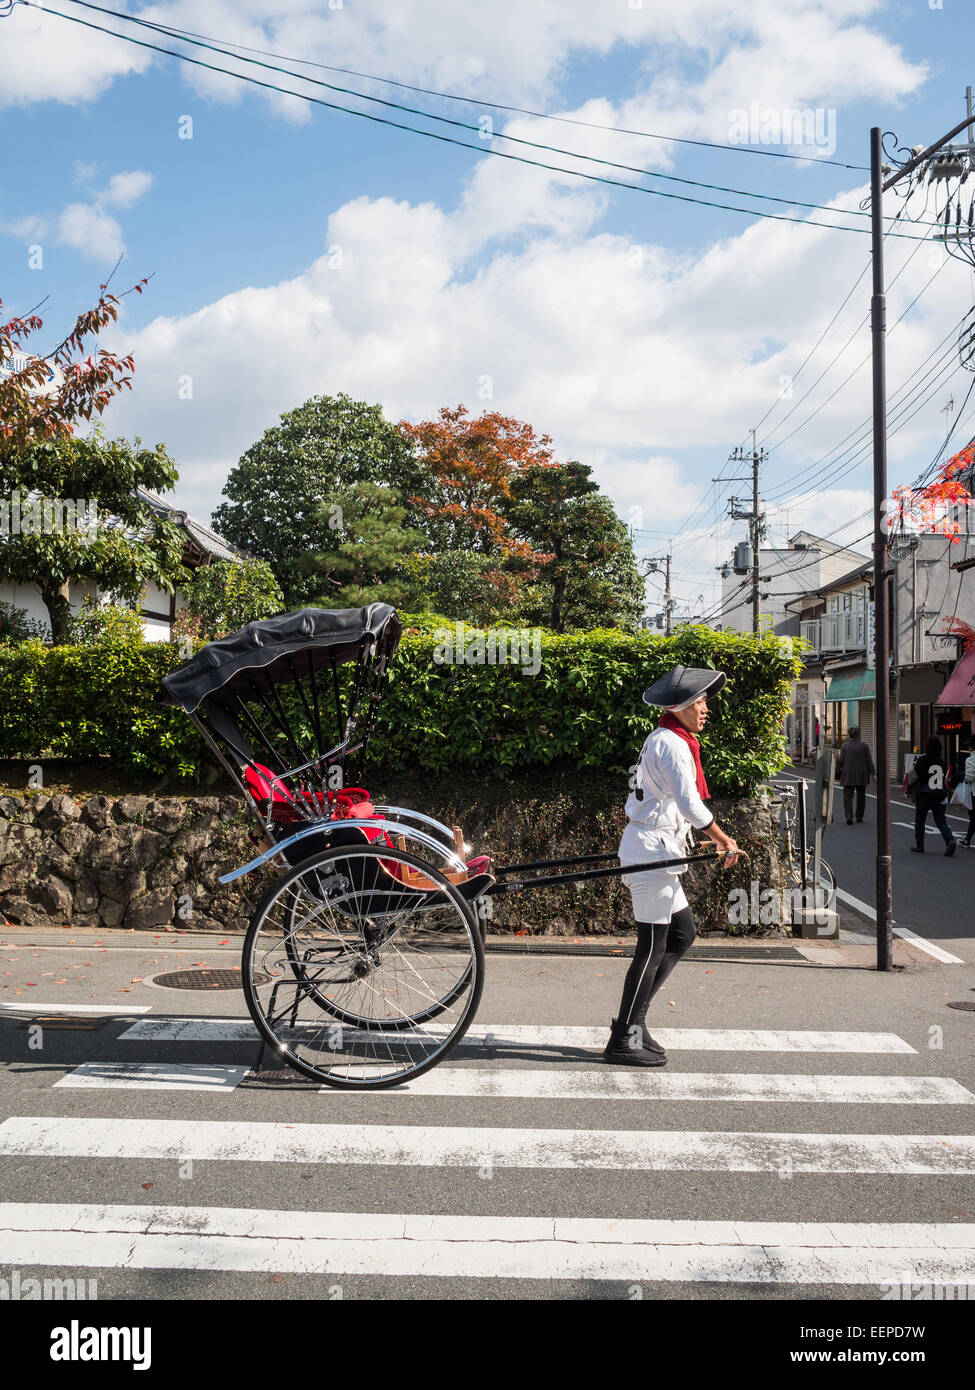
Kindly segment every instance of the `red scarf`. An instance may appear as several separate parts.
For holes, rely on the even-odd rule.
[[[657,727],[670,730],[679,736],[689,745],[694,761],[696,773],[696,783],[698,794],[704,799],[708,799],[710,795],[705,778],[701,761],[699,740],[682,725],[674,713],[665,710]]]

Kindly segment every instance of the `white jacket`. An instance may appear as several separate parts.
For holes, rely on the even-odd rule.
[[[629,822],[623,834],[618,853],[621,863],[630,864],[677,857],[687,852],[691,828],[705,829],[715,820],[697,791],[694,757],[687,742],[671,730],[658,728],[649,735],[644,744],[636,767],[635,788],[626,801],[625,810]]]
[[[975,751],[966,758],[964,773],[964,782],[970,785],[975,784]]]

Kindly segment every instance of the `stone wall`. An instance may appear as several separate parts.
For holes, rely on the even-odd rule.
[[[239,796],[151,799],[145,796],[93,797],[82,805],[67,795],[0,796],[0,914],[9,922],[32,927],[84,926],[144,930],[170,927],[219,932],[244,930],[256,900],[280,870],[272,866],[228,887],[218,884],[218,877],[252,858],[267,844]],[[425,798],[408,786],[386,788],[391,804],[421,806],[450,825],[460,820],[476,853],[493,851],[499,863],[614,851],[625,821],[618,798],[608,797],[605,809],[574,793],[492,801],[485,788],[468,783],[462,815],[444,789],[429,788]],[[757,883],[759,892],[781,888],[782,875],[775,847],[775,832],[766,802],[761,798],[711,804],[719,822],[749,852],[749,859],[725,874],[714,865],[690,866],[683,880],[701,932],[769,933],[779,915],[738,925],[728,920],[729,893]],[[543,933],[567,936],[616,934],[633,930],[629,894],[621,877],[495,898],[491,932]]]
[[[172,925],[197,930],[242,930],[246,925],[256,891],[261,892],[268,875],[259,873],[247,878],[246,897],[239,886],[219,886],[217,878],[255,855],[256,822],[245,816],[240,797],[231,796],[190,799],[156,799],[133,795],[115,799],[98,795],[81,804],[66,795],[0,796],[0,913],[9,921],[30,926],[86,926],[150,929]]]

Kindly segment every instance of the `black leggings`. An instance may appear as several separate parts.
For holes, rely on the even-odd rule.
[[[669,924],[649,924],[637,922],[638,941],[635,953],[625,979],[618,1020],[622,1026],[642,1025],[651,999],[696,938],[696,928],[690,907],[684,907],[673,914]]]

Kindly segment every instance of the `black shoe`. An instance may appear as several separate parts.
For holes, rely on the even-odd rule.
[[[642,1043],[644,1048],[654,1052],[658,1053],[662,1056],[666,1056],[664,1048],[655,1040],[652,1037],[648,1031],[645,1023],[641,1024],[642,1032]]]
[[[846,822],[848,825],[853,824],[853,819],[851,818],[847,818]]]
[[[603,1052],[603,1059],[610,1064],[649,1067],[658,1067],[666,1064],[666,1055],[644,1048],[637,1040],[640,1035],[631,1031],[636,1025],[620,1024],[619,1020],[613,1019],[610,1040]]]
[[[910,852],[920,853],[924,853],[924,847],[915,845],[910,847]]]
[[[956,852],[956,842],[953,838],[951,841],[947,842],[944,853],[946,857],[951,857]]]
[[[856,823],[863,823],[863,817],[861,816],[856,818]]]

